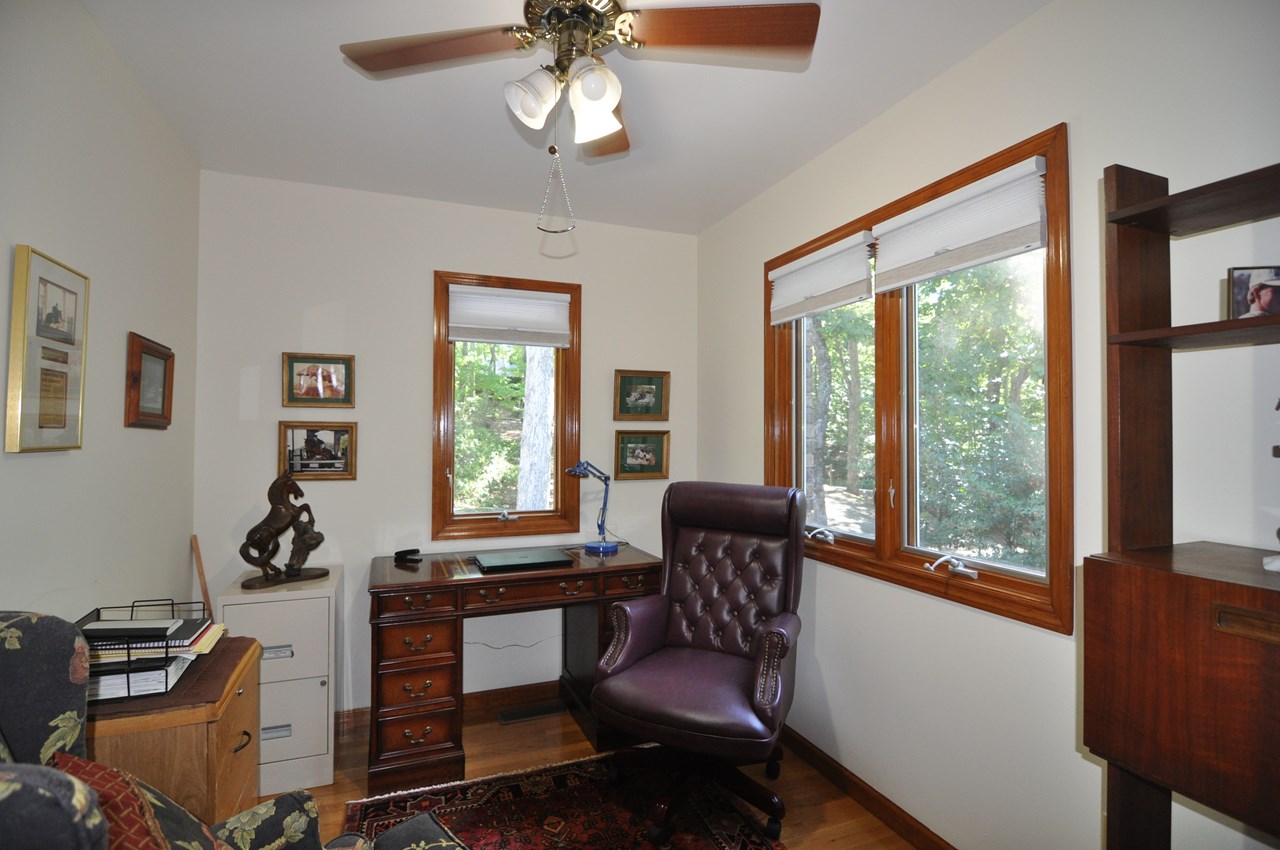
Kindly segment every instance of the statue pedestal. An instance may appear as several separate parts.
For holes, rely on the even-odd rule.
[[[282,572],[277,575],[270,577],[262,575],[253,576],[242,581],[240,587],[244,589],[251,590],[275,587],[294,582],[310,581],[327,577],[329,573],[329,569],[317,567],[309,568],[304,567],[298,574],[292,575]]]

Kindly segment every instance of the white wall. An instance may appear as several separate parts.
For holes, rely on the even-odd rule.
[[[671,479],[692,478],[697,465],[695,238],[580,221],[574,233],[548,237],[535,229],[536,211],[517,213],[315,186],[204,172],[200,196],[199,337],[195,514],[213,594],[252,569],[237,554],[246,532],[266,515],[266,487],[276,477],[278,420],[354,421],[358,424],[357,481],[300,481],[326,540],[307,565],[346,564],[341,709],[369,705],[368,571],[371,558],[406,547],[449,552],[460,544],[430,540],[432,275],[435,269],[579,283],[583,292],[582,456],[611,472],[614,430],[634,425],[610,418],[615,368],[671,370],[671,421],[644,425],[671,432]],[[559,671],[559,619],[554,615],[521,615],[468,623],[465,688],[469,691],[556,679]],[[281,407],[281,352],[355,354],[356,390],[353,410]],[[613,482],[608,516],[611,534],[653,552],[658,550],[657,512],[667,480]],[[579,542],[593,535],[603,487],[584,481],[581,533],[562,537],[476,541],[461,548],[514,546],[540,542]],[[488,646],[511,647],[494,655]]]
[[[79,450],[0,455],[1,607],[44,611],[75,619],[96,607],[158,597],[190,598],[192,583],[191,536],[198,172],[194,161],[156,111],[76,0],[0,0],[0,253],[6,362],[14,246],[26,243],[90,277],[82,446]],[[123,427],[127,332],[134,331],[172,347],[177,357],[173,425],[165,432]]]
[[[741,330],[761,323],[763,261],[1060,121],[1069,123],[1071,164],[1076,486],[1076,562],[1105,546],[1105,395],[1101,173],[1117,162],[1168,176],[1175,191],[1273,163],[1280,152],[1280,92],[1274,66],[1280,7],[1274,0],[1230,0],[1210,6],[1191,0],[1058,0],[706,232],[699,239],[699,305],[706,322],[700,350],[699,477],[760,480],[763,452],[762,335]],[[1104,773],[1080,742],[1079,638],[1049,633],[809,561],[804,596],[799,692],[789,721],[793,727],[959,849],[1100,847]],[[1176,357],[1179,538],[1206,537],[1274,549],[1280,462],[1270,458],[1270,445],[1280,441],[1275,374],[1280,355],[1273,347]],[[1177,314],[1216,319],[1217,282],[1231,265],[1273,264],[1280,239],[1275,223],[1175,246]],[[1175,808],[1175,847],[1197,850],[1260,846],[1237,829],[1180,806]]]

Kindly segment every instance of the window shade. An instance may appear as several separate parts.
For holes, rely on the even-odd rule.
[[[546,346],[568,348],[571,340],[569,313],[570,298],[569,294],[493,287],[481,287],[462,284],[449,284],[449,342],[464,341]]]
[[[777,325],[870,297],[872,293],[868,260],[868,247],[872,239],[871,231],[862,231],[818,250],[770,272],[768,276],[773,285],[770,306],[770,323]]]
[[[946,273],[987,263],[1045,245],[1044,157],[1033,157],[879,224],[872,231],[876,238],[875,290],[879,292],[899,288]]]

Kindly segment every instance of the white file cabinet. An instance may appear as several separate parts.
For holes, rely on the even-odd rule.
[[[290,583],[262,589],[244,590],[239,582],[257,573],[245,573],[218,597],[217,615],[230,634],[256,638],[262,645],[260,681],[260,745],[259,794],[266,795],[291,790],[329,785],[333,782],[334,738],[335,649],[341,593],[342,566],[326,566],[330,574],[323,579]]]

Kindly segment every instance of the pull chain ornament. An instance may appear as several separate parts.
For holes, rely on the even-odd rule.
[[[536,228],[544,232],[554,234],[567,233],[575,228],[576,224],[564,176],[560,157],[557,145],[549,146],[548,151],[552,157],[552,163]],[[547,208],[551,198],[553,185],[557,181],[557,176],[567,216],[567,226],[561,228],[547,227]]]

